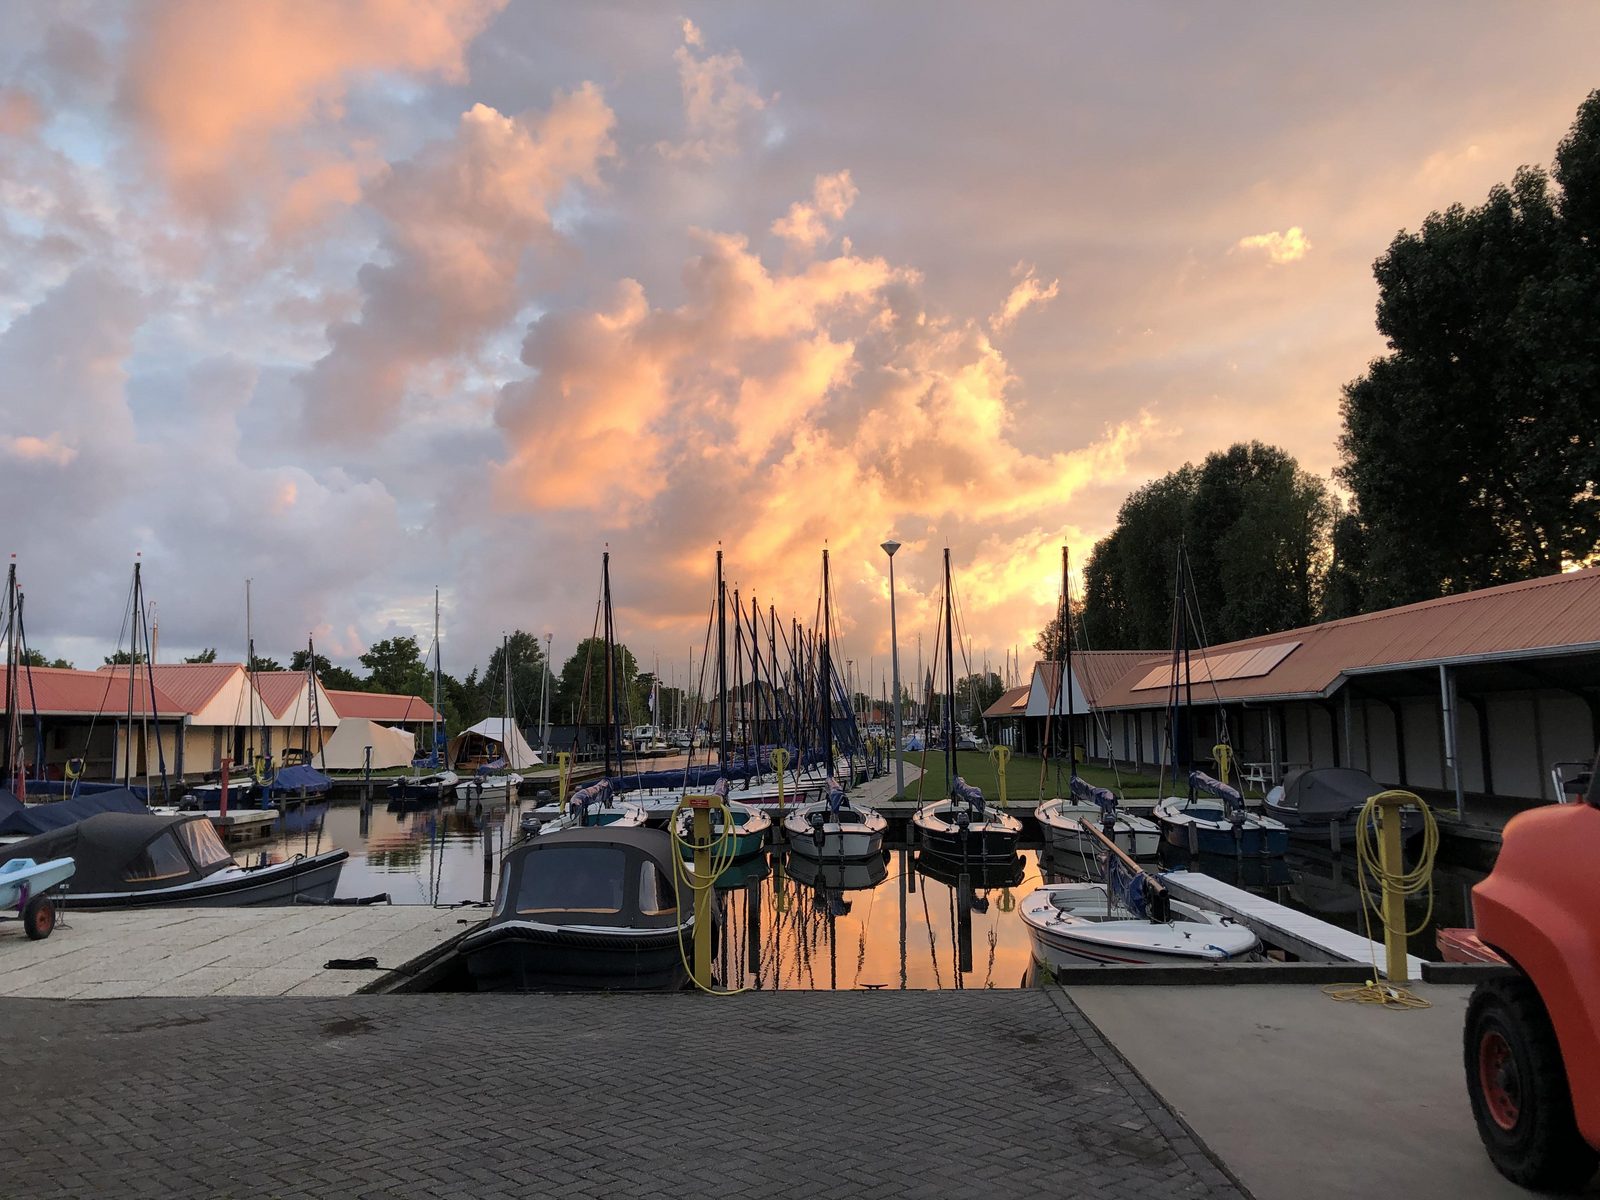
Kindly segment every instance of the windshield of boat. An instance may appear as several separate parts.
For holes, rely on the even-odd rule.
[[[516,908],[519,915],[562,912],[615,913],[621,912],[627,856],[622,850],[603,846],[566,846],[530,854],[521,874]]]
[[[185,878],[191,874],[191,867],[171,830],[167,830],[142,849],[127,865],[124,871],[124,882],[151,882]]]
[[[639,906],[642,914],[653,916],[672,914],[676,912],[676,902],[672,887],[657,868],[653,861],[645,860],[641,865],[639,896]]]
[[[178,833],[195,864],[204,872],[214,867],[233,864],[232,854],[224,846],[215,828],[208,819],[190,821],[178,826]]]

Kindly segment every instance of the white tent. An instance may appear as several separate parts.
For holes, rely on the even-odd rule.
[[[514,771],[541,764],[543,760],[528,744],[514,722],[501,717],[488,717],[452,738],[449,747],[450,762],[458,762],[463,748],[486,742],[498,744],[501,748],[500,753],[506,760],[506,765]]]
[[[374,770],[410,765],[416,752],[415,735],[406,730],[385,726],[364,718],[343,718],[326,743],[322,754],[313,757],[313,764],[321,767],[325,755],[326,768],[334,770],[362,770],[366,763],[365,747],[372,747],[371,766]]]

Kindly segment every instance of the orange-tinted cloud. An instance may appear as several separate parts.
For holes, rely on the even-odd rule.
[[[328,0],[310,5],[291,0],[252,0],[248,3],[218,3],[213,0],[161,0],[144,10],[130,54],[125,99],[179,201],[191,209],[217,214],[232,205],[246,177],[273,160],[273,135],[309,121],[323,122],[339,114],[352,77],[363,72],[398,71],[431,75],[453,83],[464,78],[463,50],[505,0]]]
[[[1236,244],[1235,248],[1244,250],[1257,249],[1265,250],[1270,261],[1275,264],[1285,264],[1301,260],[1312,248],[1312,244],[1302,228],[1296,224],[1284,232],[1273,231],[1268,233],[1243,237]]]
[[[785,216],[774,221],[770,227],[773,233],[798,248],[809,250],[831,238],[829,222],[837,222],[843,218],[857,197],[858,191],[847,169],[830,175],[819,175],[815,181],[812,199],[808,201],[796,201]]]
[[[704,53],[704,35],[691,20],[683,20],[683,43],[675,53],[683,99],[686,136],[681,142],[659,142],[656,149],[668,158],[707,162],[736,150],[740,131],[750,116],[766,108],[768,102],[749,80],[743,58],[737,50],[721,54]]]
[[[1053,280],[1047,284],[1040,283],[1034,268],[1030,266],[1009,293],[1001,309],[990,318],[990,327],[997,332],[1002,332],[1013,323],[1026,309],[1046,303],[1059,295],[1059,280]],[[1018,271],[1023,270],[1019,263]]]

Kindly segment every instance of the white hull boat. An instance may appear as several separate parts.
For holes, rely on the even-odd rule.
[[[1107,886],[1101,883],[1066,883],[1041,886],[1022,900],[1017,911],[1028,928],[1036,959],[1054,968],[1098,964],[1204,964],[1247,959],[1259,951],[1260,943],[1253,931],[1218,915],[1176,900],[1170,901],[1171,921],[1162,924],[1136,915],[1108,897]]]
[[[836,811],[824,800],[804,805],[786,814],[782,825],[792,853],[820,861],[859,860],[881,855],[888,824],[886,818],[868,806],[842,803]]]
[[[1092,859],[1101,849],[1101,845],[1080,823],[1083,818],[1100,827],[1104,811],[1099,805],[1079,803],[1068,799],[1057,798],[1041,803],[1035,813],[1043,839],[1050,850],[1058,854],[1082,854]],[[1118,810],[1113,818],[1113,839],[1116,845],[1135,858],[1152,859],[1158,857],[1162,831],[1153,821]]]
[[[501,775],[475,776],[462,779],[455,786],[456,805],[458,809],[467,809],[480,804],[504,804],[517,794],[524,777],[514,773]]]

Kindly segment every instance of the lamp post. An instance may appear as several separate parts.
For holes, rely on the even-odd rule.
[[[894,729],[891,739],[891,751],[894,756],[896,775],[897,796],[903,796],[905,791],[903,764],[900,754],[900,741],[902,728],[901,715],[901,691],[898,661],[898,651],[894,588],[893,557],[902,544],[892,538],[882,543],[881,547],[889,558],[891,614],[891,656],[892,660]]]

